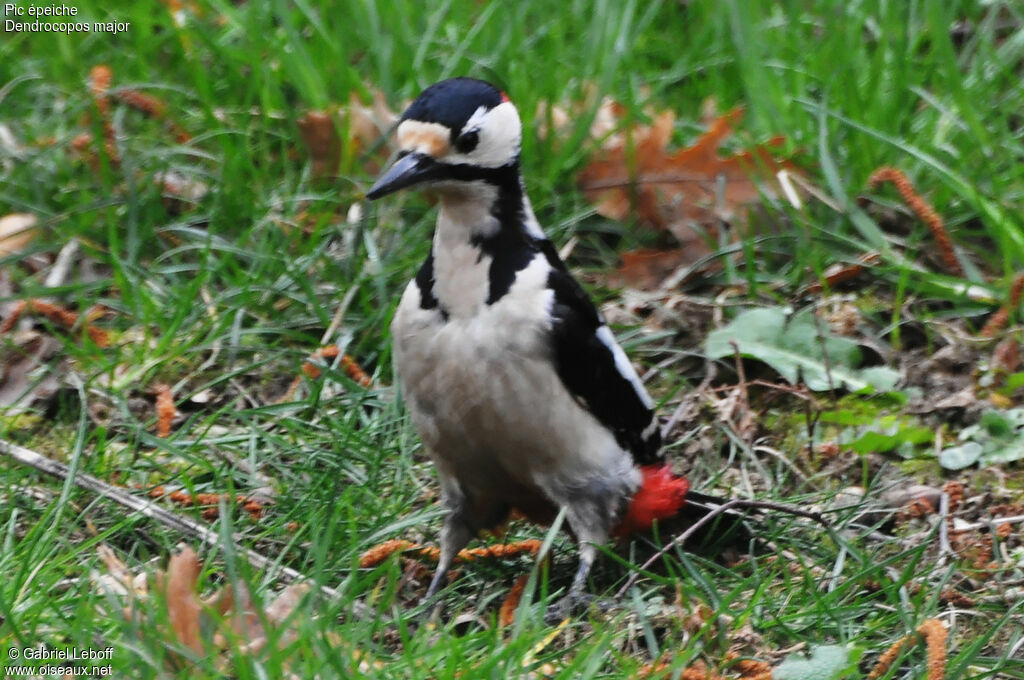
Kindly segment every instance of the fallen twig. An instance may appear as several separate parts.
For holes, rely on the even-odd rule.
[[[950,518],[950,493],[943,492],[940,497],[939,522],[940,560],[939,565],[944,564],[947,558],[956,556],[956,552],[952,548],[949,538],[949,532],[951,523]]]
[[[185,517],[167,511],[151,501],[131,494],[126,491],[85,473],[77,472],[72,478],[68,466],[31,450],[0,439],[0,453],[5,454],[15,461],[65,481],[70,477],[75,485],[90,491],[141,514],[185,535],[195,538],[211,546],[222,546],[222,534]],[[254,568],[267,570],[288,581],[308,581],[307,577],[293,568],[288,567],[241,544],[241,537],[233,535],[232,540],[238,553]],[[326,586],[316,586],[324,596],[332,599],[338,596],[337,591]],[[356,610],[362,609],[358,603],[354,603]]]

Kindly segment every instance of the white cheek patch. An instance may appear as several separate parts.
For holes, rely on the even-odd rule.
[[[463,131],[471,130],[482,126],[489,110],[486,106],[479,106],[463,127]]]
[[[478,146],[469,154],[451,153],[445,158],[446,162],[457,164],[470,164],[485,167],[500,167],[509,163],[519,154],[522,135],[520,118],[516,107],[510,102],[504,102],[489,110],[480,106],[469,119],[463,131],[477,129],[479,136]]]
[[[397,135],[400,149],[404,151],[424,153],[434,158],[440,158],[450,150],[449,131],[447,127],[438,123],[434,123],[411,120],[405,120],[398,126]]]

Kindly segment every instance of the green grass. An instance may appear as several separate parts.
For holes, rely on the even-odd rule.
[[[417,609],[396,560],[369,571],[356,568],[360,552],[390,537],[434,542],[440,525],[436,481],[394,389],[387,329],[398,295],[427,250],[434,217],[428,204],[416,197],[389,199],[350,224],[344,215],[373,179],[366,157],[346,149],[336,181],[314,182],[296,123],[301,114],[380,88],[395,108],[435,80],[463,73],[491,79],[508,91],[525,118],[524,169],[537,215],[558,244],[580,237],[569,266],[590,273],[613,267],[616,252],[651,242],[639,229],[598,218],[574,182],[598,142],[587,137],[592,109],[558,140],[532,134],[538,103],[583,101],[591,86],[624,104],[629,121],[646,122],[645,105],[678,113],[677,145],[699,137],[701,103],[713,96],[722,111],[742,103],[747,115],[731,145],[740,149],[782,133],[790,155],[843,210],[812,202],[799,211],[769,200],[742,246],[746,261],[689,286],[710,299],[728,285],[745,289],[749,302],[809,302],[797,293],[830,265],[874,250],[884,254],[864,295],[879,300],[867,317],[897,345],[904,328],[940,337],[928,321],[957,315],[976,329],[993,306],[966,300],[961,281],[921,262],[935,250],[927,229],[902,215],[907,232],[897,237],[857,202],[873,169],[886,163],[906,169],[949,223],[970,279],[1004,300],[1012,276],[1024,268],[1024,144],[1022,140],[1024,17],[1019,5],[931,0],[899,2],[482,2],[451,0],[429,10],[410,1],[200,3],[180,27],[159,2],[120,6],[84,0],[75,4],[84,19],[132,22],[120,36],[6,34],[0,40],[0,117],[22,149],[0,148],[0,213],[34,212],[46,227],[28,250],[50,256],[77,238],[80,258],[63,285],[50,289],[19,253],[0,259],[12,285],[0,302],[43,296],[80,310],[103,304],[114,342],[103,349],[46,325],[62,342],[50,368],[70,377],[42,413],[0,418],[0,434],[106,481],[232,494],[270,486],[277,499],[260,521],[231,510],[213,528],[339,592],[337,599],[308,598],[293,618],[298,638],[263,654],[199,658],[186,670],[175,667],[159,597],[129,622],[90,579],[103,540],[137,572],[153,559],[161,565],[184,537],[85,492],[6,462],[0,464],[0,657],[12,646],[118,647],[112,664],[119,677],[312,677],[507,678],[551,663],[557,677],[627,677],[664,652],[677,673],[698,658],[717,666],[743,631],[758,636],[742,653],[758,655],[805,644],[841,643],[865,650],[864,671],[888,645],[931,616],[953,623],[947,678],[1024,678],[1024,657],[1006,658],[1024,628],[1021,607],[991,598],[960,614],[938,597],[965,565],[937,566],[932,538],[919,526],[882,544],[851,529],[840,544],[814,527],[782,518],[764,523],[762,536],[798,559],[755,559],[735,569],[681,551],[672,551],[610,616],[578,620],[546,644],[541,604],[524,607],[510,632],[490,625],[510,585],[532,566],[526,561],[466,566],[443,598],[454,621],[436,628],[414,625]],[[846,483],[889,483],[900,460],[868,461],[803,482],[775,457],[759,453],[708,414],[685,426],[669,450],[681,455],[690,439],[705,438],[690,475],[700,487],[823,506]],[[102,155],[95,170],[68,149],[76,135],[103,135],[87,84],[90,67],[109,64],[116,88],[135,88],[165,100],[169,117],[194,136],[180,145],[163,125],[121,105],[111,107],[120,166]],[[203,592],[241,579],[258,602],[269,602],[282,585],[273,572],[253,571],[227,539],[216,547],[201,547]],[[374,387],[364,390],[335,366],[286,403],[275,403],[311,351],[337,341],[373,375]],[[169,211],[153,179],[170,170],[211,188],[197,207]],[[685,350],[671,335],[623,330],[635,361],[649,365]],[[571,545],[558,537],[553,562],[539,570],[534,602],[556,595],[573,573]],[[168,439],[155,437],[151,387],[168,382],[184,417]],[[612,594],[642,557],[627,547],[605,558],[591,589]],[[685,373],[666,369],[652,383],[666,416],[694,383]],[[923,652],[906,653],[885,678],[925,678]],[[791,433],[767,442],[815,473]],[[543,537],[543,530],[516,525],[512,538]],[[955,41],[951,27],[962,22],[974,30]],[[887,189],[882,208],[901,210]],[[995,580],[1013,588],[1013,569]],[[344,299],[340,325],[325,338]],[[198,509],[175,508],[200,521]]]

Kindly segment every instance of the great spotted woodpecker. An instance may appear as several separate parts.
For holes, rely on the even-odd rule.
[[[549,523],[563,507],[568,526],[579,542],[579,566],[562,609],[571,609],[584,599],[583,588],[599,547],[613,536],[649,529],[655,520],[673,517],[688,499],[688,481],[672,474],[660,456],[661,436],[652,401],[631,364],[585,291],[569,272],[535,218],[520,171],[521,122],[516,108],[506,94],[485,81],[456,77],[430,86],[404,111],[397,129],[399,156],[365,195],[372,200],[411,186],[431,190],[439,197],[440,209],[430,254],[403,293],[392,323],[395,365],[410,414],[438,471],[445,509],[439,564],[426,594],[429,599],[439,590],[456,554],[481,530],[499,526],[514,509],[534,522]]]

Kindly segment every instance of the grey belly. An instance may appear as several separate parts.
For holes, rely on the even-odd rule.
[[[441,473],[454,478],[469,491],[500,497],[532,488],[556,505],[567,503],[580,489],[605,489],[614,495],[632,493],[639,476],[630,457],[563,386],[550,362],[540,334],[470,322],[452,322],[439,326],[403,328],[397,316],[394,330],[396,367],[411,415]]]

